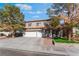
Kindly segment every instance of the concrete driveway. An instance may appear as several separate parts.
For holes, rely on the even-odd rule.
[[[53,55],[52,56],[54,55],[59,56],[57,55],[62,56],[67,56],[72,55],[70,56],[74,55],[72,56],[78,56],[79,54],[79,44],[71,44],[57,43],[56,43],[55,47],[53,44],[52,46],[51,40],[49,40],[42,38],[31,38],[25,37],[27,38],[23,37],[18,37],[20,38],[14,38],[4,39],[0,39],[0,55],[19,55],[17,56],[22,55],[22,56],[25,55],[41,55],[39,56],[46,55],[51,55],[49,56]]]

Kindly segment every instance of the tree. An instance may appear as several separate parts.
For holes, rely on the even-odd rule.
[[[24,23],[24,15],[21,13],[19,8],[15,6],[11,5],[8,5],[8,4],[4,6],[3,11],[0,12],[2,12],[2,16],[1,14],[2,18],[2,23],[4,26],[4,28],[8,29],[12,31],[13,31],[13,37],[15,32],[15,31],[19,29],[23,29],[25,24]],[[7,24],[7,28],[6,26]],[[1,19],[1,16],[0,18]]]
[[[61,28],[62,30],[62,25],[60,23],[60,19],[61,21],[60,16],[55,16],[51,18],[50,25],[52,29],[52,34],[55,34],[58,38],[58,36],[61,37],[62,37],[62,33],[63,35]],[[61,32],[61,33],[60,34],[60,32]]]
[[[68,30],[68,36],[69,40],[71,40],[73,35],[72,34],[73,29],[72,31],[73,27],[75,27],[77,23],[73,22],[76,21],[76,17],[74,16],[76,16],[75,12],[78,5],[79,4],[70,3],[72,4],[69,3],[64,5],[65,9],[69,12],[67,12],[68,18],[70,21],[70,22],[65,24],[66,28],[64,28]]]
[[[65,3],[67,4],[59,3],[55,3],[51,5],[53,6],[46,11],[48,11],[48,15],[49,15],[51,19],[53,16],[58,16],[62,14],[63,14],[63,15],[68,17],[69,18],[67,19],[71,21],[68,23],[63,24],[66,26],[64,27],[68,32],[68,36],[69,40],[71,40],[72,34],[72,29],[77,23],[73,21],[78,21],[78,16],[75,12],[77,7],[78,7],[78,4],[72,3]],[[61,17],[61,19],[62,19],[62,18]]]
[[[57,16],[55,16],[51,18],[50,24],[52,28],[56,29],[58,26],[59,24],[60,26],[59,20],[61,19]]]
[[[47,11],[49,13],[46,13],[50,16],[49,17],[61,15],[59,14],[63,12],[64,4],[65,3],[53,3],[51,6],[51,8],[48,8]]]

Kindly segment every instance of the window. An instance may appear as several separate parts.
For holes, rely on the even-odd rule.
[[[38,27],[40,23],[36,23],[36,24]]]
[[[31,26],[32,24],[33,23],[29,23],[28,26]]]
[[[48,23],[44,23],[44,26],[48,26],[49,24]]]

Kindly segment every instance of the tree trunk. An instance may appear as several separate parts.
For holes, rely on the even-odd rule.
[[[13,30],[12,34],[12,38],[15,38],[14,34],[15,34]]]
[[[12,37],[15,38],[15,33],[16,31],[13,25],[12,28]]]
[[[67,32],[69,33],[68,36],[69,41],[73,40],[72,39],[72,29],[71,29]]]
[[[13,29],[12,34],[12,38],[15,38],[15,31]]]
[[[16,38],[15,37],[13,32],[12,38]]]
[[[64,37],[68,39],[68,31],[65,27],[63,31],[65,32],[63,32],[64,36]]]

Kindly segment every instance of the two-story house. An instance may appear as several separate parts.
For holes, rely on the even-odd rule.
[[[45,33],[46,25],[47,24],[48,25],[50,20],[48,19],[46,20],[36,20],[30,21],[26,21],[25,30],[24,38],[25,37],[43,37]]]

